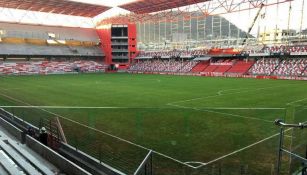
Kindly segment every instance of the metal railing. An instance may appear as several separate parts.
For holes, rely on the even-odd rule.
[[[307,128],[307,124],[302,123],[294,124],[290,124],[284,123],[281,119],[277,119],[276,121],[275,119],[275,124],[280,127],[279,144],[278,154],[277,169],[276,175],[280,175],[281,173],[281,168],[283,152],[299,160],[303,163],[303,167],[300,174],[305,175],[307,174],[307,154],[303,157],[291,151],[284,148],[284,136],[285,128],[296,128],[303,129]]]

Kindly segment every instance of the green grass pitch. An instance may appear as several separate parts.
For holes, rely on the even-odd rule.
[[[62,117],[64,130],[71,144],[80,146],[80,149],[97,157],[100,153],[94,151],[97,147],[109,149],[111,153],[122,152],[127,147],[114,139],[109,145],[108,138],[97,132],[102,131],[150,149],[182,162],[198,162],[214,164],[219,161],[230,167],[243,164],[248,164],[249,170],[257,173],[265,171],[271,172],[276,160],[276,152],[278,136],[269,138],[278,132],[278,128],[272,122],[278,117],[290,122],[300,122],[307,121],[307,81],[267,80],[228,78],[214,78],[183,76],[122,74],[83,74],[79,75],[20,76],[6,76],[0,77],[0,105],[24,119],[38,125],[39,118],[57,115]],[[31,106],[45,106],[44,111],[36,108],[9,108],[4,106]],[[143,158],[144,153],[130,152],[130,157],[138,157],[137,162]],[[113,165],[124,171],[130,172],[129,168],[124,165]],[[83,125],[79,129],[73,125],[73,121]],[[166,171],[175,172],[164,167],[160,168]],[[199,174],[206,170],[197,169]],[[103,138],[100,144],[96,141]],[[92,132],[89,128],[97,129]],[[192,164],[197,166],[202,164]]]

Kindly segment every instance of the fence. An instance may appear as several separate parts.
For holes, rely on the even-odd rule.
[[[243,120],[238,123],[233,118],[209,120],[202,124],[203,130],[215,132],[205,133],[200,132],[197,117],[200,113],[193,113],[188,109],[154,109],[150,108],[136,109],[89,109],[67,108],[31,107],[32,106],[12,106],[2,107],[7,111],[36,126],[40,126],[40,119],[58,117],[65,133],[68,143],[74,147],[92,156],[101,162],[105,163],[127,174],[150,174],[168,174],[181,175],[185,174],[194,175],[258,175],[268,174],[275,175],[277,167],[279,138],[278,128],[273,123],[256,121],[249,123]],[[278,112],[274,111],[258,112],[251,110],[247,112],[255,115],[261,114],[267,117],[281,118],[287,122],[304,122],[307,118],[306,104],[290,105],[284,110]],[[307,141],[307,132],[297,129],[290,129],[285,131],[285,139],[284,143],[286,148],[300,155],[305,156]],[[293,174],[299,172],[302,168],[301,162],[292,157],[284,155],[282,161],[281,174]],[[206,142],[207,147],[202,150],[197,146],[198,142]],[[233,122],[228,127],[233,128],[223,128],[220,122]],[[192,156],[198,159],[203,158],[207,162],[195,161],[188,161]],[[155,120],[155,116],[168,117],[172,120]],[[151,170],[143,171],[137,171],[140,167]],[[245,135],[252,139],[244,141]],[[124,116],[134,116],[133,120]],[[191,146],[182,144],[187,141]],[[242,115],[244,112],[239,112],[235,115]],[[230,135],[225,135],[230,132],[236,132]],[[218,143],[210,144],[211,140]],[[242,132],[242,126],[247,126]],[[233,149],[237,144],[239,149]],[[180,129],[175,127],[180,124]],[[174,133],[178,130],[182,133]],[[227,140],[228,136],[232,138]]]

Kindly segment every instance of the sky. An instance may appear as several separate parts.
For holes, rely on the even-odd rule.
[[[80,27],[87,27],[89,28],[94,27],[95,23],[96,22],[107,17],[115,16],[119,14],[125,14],[129,13],[129,11],[122,9],[117,6],[127,3],[132,2],[137,0],[71,0],[76,1],[93,4],[109,6],[113,8],[94,18],[90,18],[74,17],[64,15],[48,14],[36,12],[34,13],[28,12],[21,10],[16,10],[0,8],[0,21],[17,22],[33,23],[49,25],[55,25],[60,26],[64,24],[65,26]],[[265,31],[276,29],[274,28],[288,29],[288,14],[290,2],[281,4],[270,6],[262,9],[261,14],[265,14],[265,18],[258,18],[254,27],[251,33],[256,33],[259,29],[260,31],[267,30]],[[254,10],[251,10],[222,15],[224,17],[229,20],[240,28],[247,31],[251,24],[256,14],[258,9]],[[298,30],[300,29],[301,20],[302,3],[304,0],[293,0],[291,3],[292,8],[291,11],[289,23],[290,28]],[[304,13],[303,19],[303,29],[307,27],[307,0],[305,0]],[[283,0],[264,0],[270,2],[282,1]],[[239,0],[233,0],[236,1],[241,1]]]

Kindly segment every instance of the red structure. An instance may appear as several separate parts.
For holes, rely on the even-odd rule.
[[[97,29],[97,33],[99,37],[101,42],[101,46],[100,46],[105,55],[105,63],[107,64],[111,64],[112,62],[112,56],[111,39],[111,25],[106,25],[101,28],[102,29]]]
[[[138,52],[137,49],[137,37],[136,39],[137,34],[136,25],[131,23],[127,24],[114,24],[100,25],[97,29],[97,33],[100,39],[101,43],[101,48],[105,54],[105,60],[106,64],[109,64],[114,66],[119,69],[123,68],[127,68],[136,56]]]
[[[138,52],[137,49],[137,32],[136,25],[134,24],[128,24],[128,44],[129,58],[129,62],[131,63],[135,57],[136,57]]]

